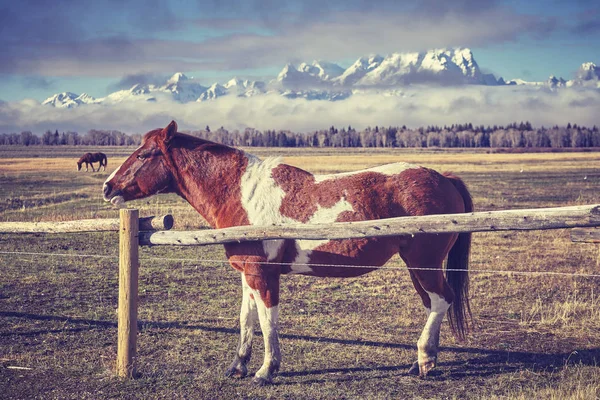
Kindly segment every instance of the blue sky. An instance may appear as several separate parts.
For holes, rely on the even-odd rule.
[[[0,100],[11,102],[31,98],[41,101],[57,92],[87,93],[99,97],[137,81],[147,81],[181,71],[206,84],[225,81],[232,77],[271,78],[288,62],[295,63],[317,59],[337,62],[345,68],[360,56],[458,46],[471,48],[482,70],[508,79],[545,80],[551,74],[569,79],[583,62],[591,61],[600,64],[600,2],[588,0],[511,1],[477,0],[372,1],[368,0],[248,1],[217,0],[205,1],[109,0],[105,1],[69,0],[50,2],[43,0],[21,0],[0,5]]]

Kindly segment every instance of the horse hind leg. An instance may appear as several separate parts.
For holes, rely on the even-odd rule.
[[[410,369],[408,373],[426,377],[436,367],[439,345],[441,324],[453,300],[453,292],[444,279],[443,272],[441,266],[441,261],[434,263],[423,263],[414,261],[404,260],[410,269],[410,275],[414,286],[421,298],[427,313],[427,320],[417,343],[418,355],[417,360]]]

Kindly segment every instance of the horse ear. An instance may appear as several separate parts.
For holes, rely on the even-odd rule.
[[[160,137],[165,144],[168,144],[174,137],[177,132],[178,128],[177,123],[173,120],[172,120],[167,127],[164,128],[161,132]]]

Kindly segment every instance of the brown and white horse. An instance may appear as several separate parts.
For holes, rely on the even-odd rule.
[[[390,217],[471,212],[473,207],[470,195],[464,183],[456,176],[405,163],[390,164],[361,171],[331,175],[315,175],[273,159],[261,160],[241,150],[179,133],[173,120],[166,128],[153,130],[144,135],[142,144],[103,184],[104,199],[116,205],[160,193],[176,193],[185,199],[215,228],[249,225],[320,223],[381,219]],[[418,357],[409,372],[425,377],[436,365],[441,323],[448,309],[451,328],[458,338],[464,337],[469,313],[467,268],[471,237],[468,233],[456,234],[436,234],[322,241],[298,240],[272,240],[226,244],[225,249],[230,264],[241,273],[243,291],[240,319],[241,336],[234,360],[227,372],[227,376],[246,377],[255,321],[260,323],[265,345],[264,363],[255,375],[254,382],[260,385],[270,383],[281,362],[278,334],[280,274],[298,274],[322,277],[354,277],[370,272],[385,264],[395,254],[399,254],[408,266],[413,283],[428,313],[428,319],[417,343]],[[448,260],[444,279],[442,265],[447,256]]]
[[[99,152],[97,153],[86,153],[77,161],[78,171],[80,171],[83,163],[87,164],[86,165],[86,173],[88,170],[88,166],[91,165],[93,173],[95,171],[93,163],[99,162],[98,171],[100,171],[101,166],[105,172],[107,164],[107,156],[103,153]]]

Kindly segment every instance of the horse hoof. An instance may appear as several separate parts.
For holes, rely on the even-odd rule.
[[[252,382],[257,386],[261,386],[259,387],[266,386],[272,384],[272,381],[268,379],[260,377],[255,377]]]
[[[430,376],[435,374],[434,368],[435,370],[436,365],[435,361],[431,361],[427,362],[420,366],[417,360],[416,362],[413,363],[408,372],[409,375],[419,376],[422,380]]]
[[[435,358],[434,360],[426,362],[419,366],[419,377],[423,379],[428,377],[428,376],[432,374],[432,372],[436,366],[436,363]]]
[[[240,379],[246,377],[247,373],[247,371],[232,367],[233,368],[229,368],[225,373],[226,378],[227,377],[240,378]]]

